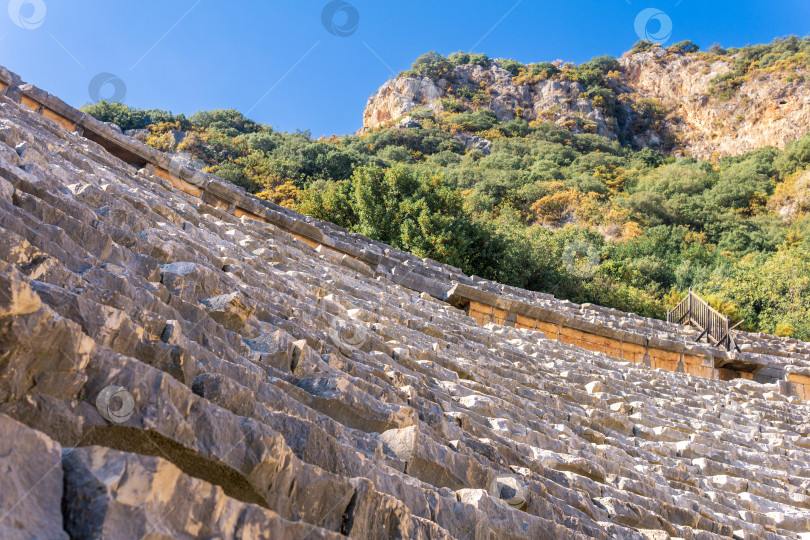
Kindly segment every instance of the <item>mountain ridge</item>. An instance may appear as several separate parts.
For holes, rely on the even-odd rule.
[[[576,133],[595,133],[637,148],[651,148],[706,160],[738,155],[766,146],[780,147],[803,136],[810,128],[810,89],[803,83],[810,73],[807,61],[807,40],[790,37],[765,45],[727,51],[716,48],[709,52],[697,52],[691,44],[666,48],[641,42],[601,73],[602,80],[595,84],[576,70],[582,67],[558,62],[523,65],[511,60],[479,60],[478,64],[453,65],[440,73],[424,74],[424,62],[442,62],[429,54],[419,58],[412,69],[383,84],[369,99],[364,111],[362,132],[392,124],[413,111],[431,110],[439,119],[462,111],[491,110],[501,123],[520,118],[528,122],[551,121]]]

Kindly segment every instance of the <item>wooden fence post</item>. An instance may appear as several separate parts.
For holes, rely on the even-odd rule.
[[[730,323],[730,317],[727,316],[726,319],[725,331],[726,339],[726,346],[727,350],[731,350]]]
[[[692,324],[692,289],[690,286],[687,301],[687,309],[689,324]]]

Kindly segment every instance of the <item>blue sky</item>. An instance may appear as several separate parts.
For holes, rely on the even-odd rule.
[[[571,0],[567,2],[448,0],[396,2],[381,0],[343,0],[337,4],[324,0],[287,1],[145,0],[0,0],[9,7],[0,11],[0,63],[76,107],[94,100],[90,85],[95,78],[96,95],[113,97],[117,91],[127,105],[191,114],[201,109],[237,108],[253,119],[286,131],[309,128],[314,136],[351,133],[361,126],[363,109],[369,96],[393,74],[408,67],[418,55],[433,49],[445,54],[460,50],[484,52],[493,57],[509,57],[526,62],[562,60],[580,63],[601,54],[619,55],[639,39],[636,26],[668,44],[689,38],[705,49],[714,43],[730,46],[767,42],[780,35],[810,35],[810,3],[805,0],[756,1],[654,0]],[[650,7],[660,14],[638,27],[638,14]]]

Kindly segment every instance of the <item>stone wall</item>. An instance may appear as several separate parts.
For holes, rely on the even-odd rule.
[[[546,337],[655,369],[661,369],[703,377],[728,381],[738,378],[754,380],[756,374],[765,366],[750,357],[742,361],[736,359],[733,364],[734,368],[728,367],[730,355],[721,349],[684,342],[658,338],[643,334],[617,330],[608,325],[586,325],[574,318],[567,318],[557,313],[539,309],[533,306],[457,284],[448,294],[447,301],[462,309],[480,325],[494,324],[542,332]],[[765,375],[762,379],[772,382],[782,379],[789,393],[805,400],[805,386],[810,380],[807,375],[782,373],[776,370],[777,375]]]
[[[720,370],[714,367],[714,358],[654,347],[650,347],[648,343],[641,344],[591,332],[586,332],[565,325],[506,311],[480,302],[471,301],[465,311],[480,324],[485,325],[490,323],[513,326],[517,328],[541,331],[546,337],[638,364],[642,364],[653,369],[662,369],[710,378],[720,378]],[[754,374],[734,370],[722,369],[726,381],[736,377],[752,379]]]

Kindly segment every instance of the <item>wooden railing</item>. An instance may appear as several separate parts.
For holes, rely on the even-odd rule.
[[[730,331],[742,324],[742,320],[732,326],[729,318],[722,315],[690,289],[688,295],[674,308],[668,311],[667,318],[668,322],[679,324],[688,324],[702,331],[695,341],[699,341],[705,336],[708,342],[718,347],[722,346],[728,350],[739,349]]]

